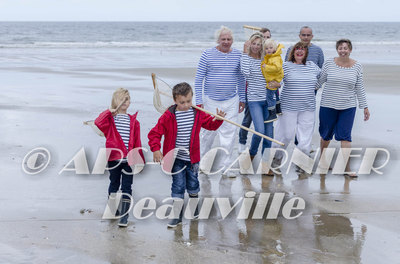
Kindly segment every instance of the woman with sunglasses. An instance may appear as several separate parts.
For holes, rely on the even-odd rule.
[[[319,75],[321,70],[314,62],[306,60],[308,53],[308,44],[301,42],[297,42],[292,48],[287,61],[283,63],[284,77],[282,81],[284,85],[282,89],[281,100],[282,116],[278,119],[275,132],[275,138],[286,145],[283,147],[274,143],[272,147],[277,148],[286,148],[297,134],[298,143],[297,148],[307,155],[310,153],[311,143],[314,127],[316,103],[315,96],[315,90]],[[282,151],[277,151],[275,158],[275,164],[279,164],[282,157]]]

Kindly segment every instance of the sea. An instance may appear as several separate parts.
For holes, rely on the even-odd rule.
[[[229,27],[234,33],[234,42],[233,47],[242,50],[243,44],[249,36],[249,32],[243,29],[243,25],[269,28],[272,33],[272,38],[288,47],[298,41],[299,28],[306,25],[312,27],[314,36],[313,43],[320,46],[323,50],[326,58],[336,56],[335,41],[341,38],[349,38],[353,43],[353,50],[352,57],[364,64],[400,65],[400,22],[308,22],[132,22],[0,22],[0,59],[4,67],[25,67],[29,66],[66,69],[87,67],[106,68],[169,68],[196,67],[200,56],[203,50],[216,45],[214,33],[222,25]]]

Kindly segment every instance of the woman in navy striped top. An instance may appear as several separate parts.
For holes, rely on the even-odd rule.
[[[352,50],[352,44],[350,40],[346,39],[339,39],[336,44],[336,49],[339,56],[328,60],[324,63],[318,83],[318,88],[324,83],[326,83],[322,93],[321,104],[319,116],[320,121],[319,130],[321,138],[320,148],[322,153],[323,149],[328,147],[330,142],[334,134],[336,140],[341,142],[341,148],[351,148],[351,133],[355,115],[358,99],[358,107],[364,111],[364,120],[367,121],[370,115],[368,108],[363,82],[363,70],[361,64],[349,57]],[[351,177],[357,176],[354,172],[350,172],[350,165],[348,161],[345,174]]]
[[[248,85],[247,88],[247,93],[248,105],[254,125],[256,131],[272,138],[273,136],[273,127],[272,123],[263,123],[267,120],[269,115],[268,110],[268,106],[266,98],[266,82],[261,71],[261,63],[262,53],[264,49],[263,44],[264,39],[262,33],[255,33],[249,39],[250,44],[248,48],[245,47],[245,52],[241,58],[241,70],[246,79]],[[250,148],[250,154],[251,160],[253,160],[258,150],[261,137],[256,135],[253,135]],[[271,142],[263,138],[263,140],[262,155],[264,152],[265,148],[271,148]]]
[[[308,47],[306,43],[298,42],[291,51],[287,62],[283,64],[284,75],[283,84],[284,84],[281,95],[281,100],[282,116],[277,122],[277,126],[275,132],[275,138],[285,144],[285,148],[293,140],[296,134],[298,141],[297,148],[307,155],[310,153],[311,143],[314,128],[315,114],[315,90],[319,75],[321,70],[313,61],[306,61],[308,52]],[[279,151],[276,156],[277,160],[281,160],[283,152]],[[282,147],[274,143],[273,147]]]

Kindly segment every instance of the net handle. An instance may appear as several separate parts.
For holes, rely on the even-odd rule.
[[[265,139],[276,143],[282,146],[284,146],[284,143],[281,142],[267,136],[252,129],[246,127],[242,125],[230,120],[223,117],[219,116],[215,113],[213,113],[209,111],[197,106],[192,104],[192,107],[198,110],[206,113],[210,115],[218,118],[231,124],[248,131]],[[157,92],[156,85],[157,85],[156,78],[157,78],[155,74],[153,72],[151,75],[152,77],[154,89],[155,91],[153,92]],[[167,95],[163,93],[165,95],[171,97],[170,95]]]
[[[259,27],[251,26],[247,25],[243,25],[243,28],[251,29],[257,31],[259,31],[263,28]]]

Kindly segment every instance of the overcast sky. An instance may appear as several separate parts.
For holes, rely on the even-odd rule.
[[[285,0],[281,1],[255,0],[246,1],[242,0],[200,0],[194,1],[188,0],[67,0],[0,0],[0,21],[266,21],[270,22],[281,21],[331,21],[335,22],[344,21],[400,21],[399,16],[400,0]]]

